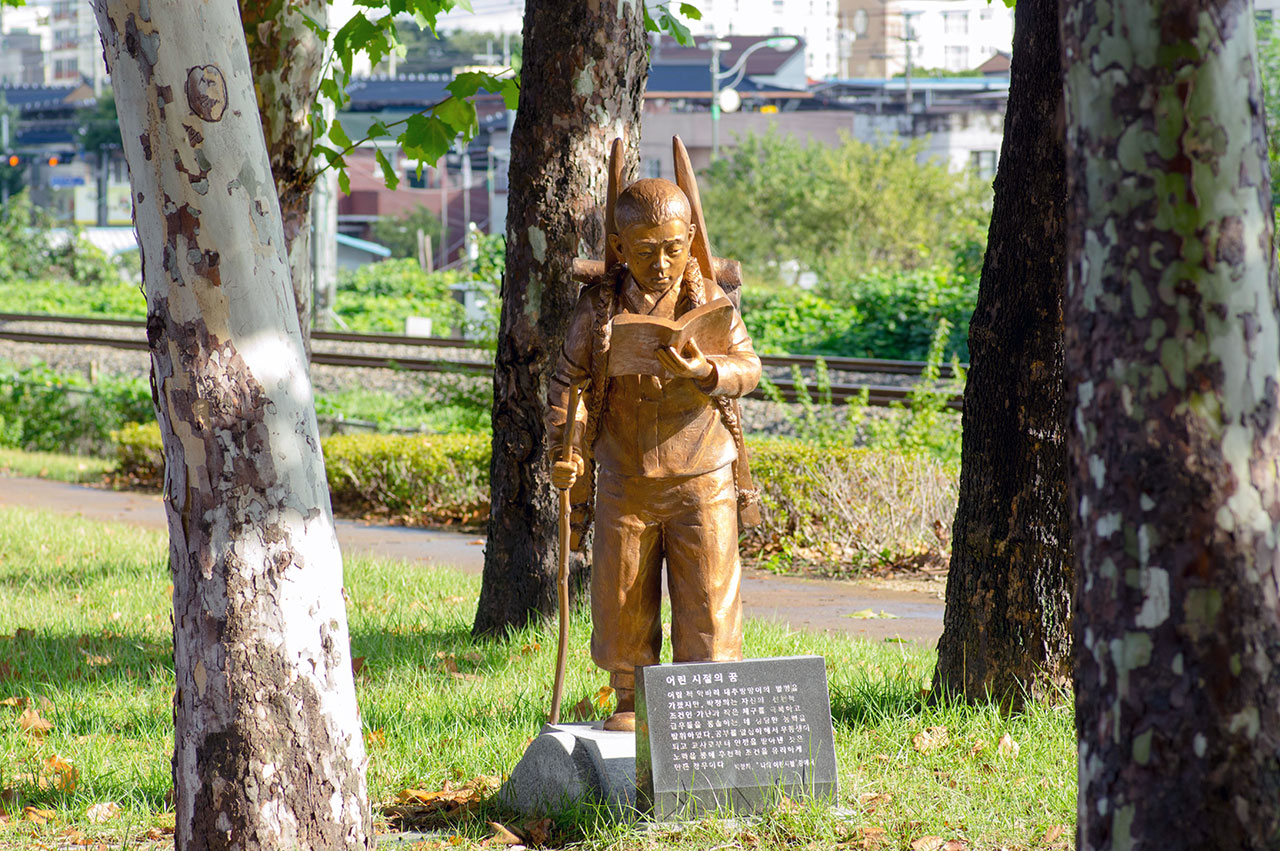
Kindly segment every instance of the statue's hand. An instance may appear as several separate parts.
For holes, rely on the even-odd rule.
[[[675,377],[699,380],[707,378],[712,373],[712,365],[693,339],[687,343],[683,354],[668,346],[657,351],[657,358],[660,364]]]
[[[566,490],[571,489],[578,477],[585,473],[585,462],[581,455],[574,451],[573,460],[568,462],[564,461],[556,461],[553,465],[550,476],[553,486],[560,490]]]

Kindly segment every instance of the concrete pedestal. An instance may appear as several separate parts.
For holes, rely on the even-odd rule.
[[[579,804],[601,804],[617,817],[630,817],[634,812],[636,796],[635,733],[604,731],[598,723],[545,724],[540,734],[531,744],[498,794],[500,800],[521,812],[540,814]]]

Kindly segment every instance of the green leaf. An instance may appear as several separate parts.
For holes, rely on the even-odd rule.
[[[345,168],[338,170],[338,178],[339,188],[342,193],[346,195],[350,195],[350,178]]]
[[[390,131],[384,123],[380,121],[374,121],[369,128],[366,134],[366,138],[370,140],[390,135]]]
[[[498,92],[502,87],[503,83],[494,76],[485,72],[461,72],[445,88],[455,97],[462,98],[471,97],[482,89],[488,92]]]
[[[456,97],[452,97],[434,106],[432,110],[432,115],[443,122],[456,134],[473,134],[474,130],[478,127],[475,107],[470,101]]]
[[[354,147],[353,143],[344,130],[339,120],[335,118],[330,126],[328,134],[329,139],[342,150],[346,150]]]
[[[512,78],[503,81],[502,95],[504,100],[505,107],[509,110],[513,110],[517,109],[520,91],[519,79]]]
[[[693,46],[694,40],[691,31],[665,8],[661,13],[659,19],[659,27],[671,35],[683,46]]]
[[[396,189],[399,183],[400,179],[398,174],[380,148],[375,148],[375,156],[378,164],[381,168],[387,188],[392,190]]]
[[[702,13],[698,8],[688,3],[681,3],[680,8],[680,13],[684,16],[692,20],[702,20]]]
[[[449,126],[436,117],[423,114],[418,114],[410,117],[406,124],[406,128],[397,139],[407,156],[433,165],[450,149],[456,134]]]
[[[332,164],[341,159],[341,152],[320,143],[313,144],[313,154],[323,155],[330,164]]]
[[[646,31],[651,32],[661,32],[658,22],[653,18],[647,6],[643,7],[644,25]]]

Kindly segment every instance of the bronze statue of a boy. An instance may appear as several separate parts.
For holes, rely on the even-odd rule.
[[[661,179],[644,179],[619,192],[607,225],[610,256],[617,258],[600,283],[585,288],[577,303],[549,390],[548,428],[551,446],[560,446],[573,387],[584,386],[585,419],[576,410],[573,462],[555,461],[551,481],[560,489],[585,484],[591,460],[597,465],[591,588],[593,626],[591,649],[594,662],[607,671],[618,698],[616,712],[606,721],[606,729],[634,730],[634,668],[658,663],[661,644],[661,566],[666,561],[672,612],[671,645],[675,662],[740,660],[742,631],[737,513],[744,494],[734,465],[741,453],[741,431],[731,401],[753,390],[762,370],[740,315],[733,309],[727,351],[705,354],[694,340],[681,351],[668,347],[656,354],[667,375],[609,375],[608,362],[611,321],[616,314],[633,313],[671,320],[725,294],[691,253],[702,216],[679,185]]]

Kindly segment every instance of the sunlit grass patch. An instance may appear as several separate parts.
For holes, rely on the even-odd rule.
[[[760,818],[731,821],[709,819],[682,827],[616,824],[589,806],[545,820],[516,817],[484,798],[513,766],[546,717],[556,647],[554,626],[525,629],[497,642],[470,638],[480,580],[451,570],[367,559],[348,559],[346,577],[357,687],[369,757],[369,791],[377,813],[385,813],[405,789],[434,794],[447,787],[474,804],[454,820],[426,817],[414,825],[439,832],[421,847],[475,846],[494,835],[491,820],[505,825],[526,840],[591,849],[846,847],[908,848],[930,835],[962,841],[970,848],[1067,847],[1038,841],[1074,818],[1074,739],[1069,706],[1034,706],[1021,715],[936,702],[923,689],[931,675],[934,653],[909,643],[881,643],[801,632],[768,622],[748,622],[745,641],[747,656],[819,654],[827,659],[841,788],[836,808],[789,802]],[[171,593],[164,536],[131,528],[17,509],[0,510],[0,794],[0,848],[30,848],[37,840],[53,846],[77,834],[120,847],[144,847],[168,841],[172,728]],[[609,709],[592,700],[608,679],[588,659],[589,622],[580,614],[572,623],[565,706],[601,718]]]
[[[43,452],[31,452],[14,449],[0,448],[0,475],[40,478],[73,483],[89,483],[102,481],[115,467],[115,461],[93,456]]]

